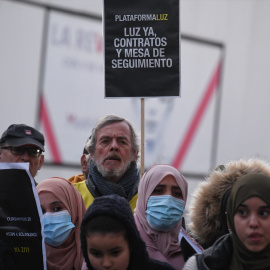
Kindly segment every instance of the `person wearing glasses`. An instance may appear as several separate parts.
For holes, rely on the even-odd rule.
[[[45,140],[43,135],[38,131],[32,127],[28,126],[24,124],[11,124],[8,128],[2,135],[0,141],[0,162],[14,162],[12,163],[21,162],[29,162],[29,170],[33,178],[37,175],[38,170],[40,170],[44,161],[44,155],[41,153],[45,151],[44,148]]]

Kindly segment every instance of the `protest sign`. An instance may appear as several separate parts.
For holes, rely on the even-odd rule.
[[[151,97],[174,96],[180,96],[180,36],[179,31],[180,27],[179,10],[179,0],[162,1],[160,0],[104,0],[104,10],[103,14],[105,69],[105,98],[132,97]]]
[[[1,222],[0,233],[0,240],[14,252],[14,263],[15,269],[30,269],[41,270],[46,269],[46,256],[45,247],[42,235],[42,229],[40,218],[42,214],[37,192],[34,181],[29,172],[29,163],[0,163],[0,218]]]

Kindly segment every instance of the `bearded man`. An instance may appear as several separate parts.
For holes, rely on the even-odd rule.
[[[139,151],[138,137],[131,123],[125,119],[114,115],[107,115],[98,121],[96,125],[93,129],[90,138],[86,144],[86,148],[90,154],[89,171],[87,179],[81,182],[73,183],[81,194],[85,202],[87,209],[92,203],[95,197],[112,194],[117,194],[127,199],[133,211],[135,207],[137,199],[137,189],[140,178],[139,171],[137,167],[137,163]]]

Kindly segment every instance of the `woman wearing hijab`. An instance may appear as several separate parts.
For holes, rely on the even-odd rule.
[[[151,258],[169,263],[171,265],[176,269],[182,269],[185,262],[185,257],[182,249],[179,243],[179,236],[180,230],[188,237],[183,228],[182,227],[182,217],[184,210],[188,192],[188,183],[181,173],[173,167],[168,165],[154,165],[144,174],[140,182],[138,190],[138,196],[137,203],[134,215],[136,224],[142,238],[145,241],[148,253]]]
[[[266,175],[270,177],[270,163],[260,158],[251,158],[247,159],[232,160],[212,170],[210,174],[206,177],[204,181],[200,181],[199,185],[193,191],[191,195],[192,198],[189,205],[189,228],[191,236],[205,249],[206,249],[213,245],[216,240],[225,234],[229,233],[227,225],[226,209],[228,196],[233,185],[242,176],[252,173],[257,173]]]
[[[47,270],[80,270],[82,266],[83,260],[80,244],[80,225],[84,214],[86,210],[84,202],[80,194],[73,185],[72,183],[62,178],[53,177],[42,181],[38,184],[37,188],[43,214],[43,220],[45,240],[47,260]]]
[[[231,233],[221,237],[215,242],[213,246],[204,251],[201,255],[192,256],[185,265],[184,270],[197,269],[208,269],[231,270],[235,269],[240,270],[248,269],[255,270],[261,270],[270,269],[270,181],[270,177],[260,174],[249,174],[239,178],[237,182],[233,185],[227,204],[227,220]]]

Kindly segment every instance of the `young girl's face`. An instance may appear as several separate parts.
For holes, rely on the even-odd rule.
[[[257,197],[251,197],[243,202],[238,208],[234,216],[234,223],[236,232],[238,237],[241,241],[250,251],[257,252],[261,251],[270,244],[270,209],[264,201]]]
[[[98,233],[87,236],[87,251],[89,260],[92,266],[96,270],[110,269],[117,270],[126,270],[128,267],[130,259],[130,251],[129,246],[127,241],[124,237],[124,233],[109,233],[105,234]]]

